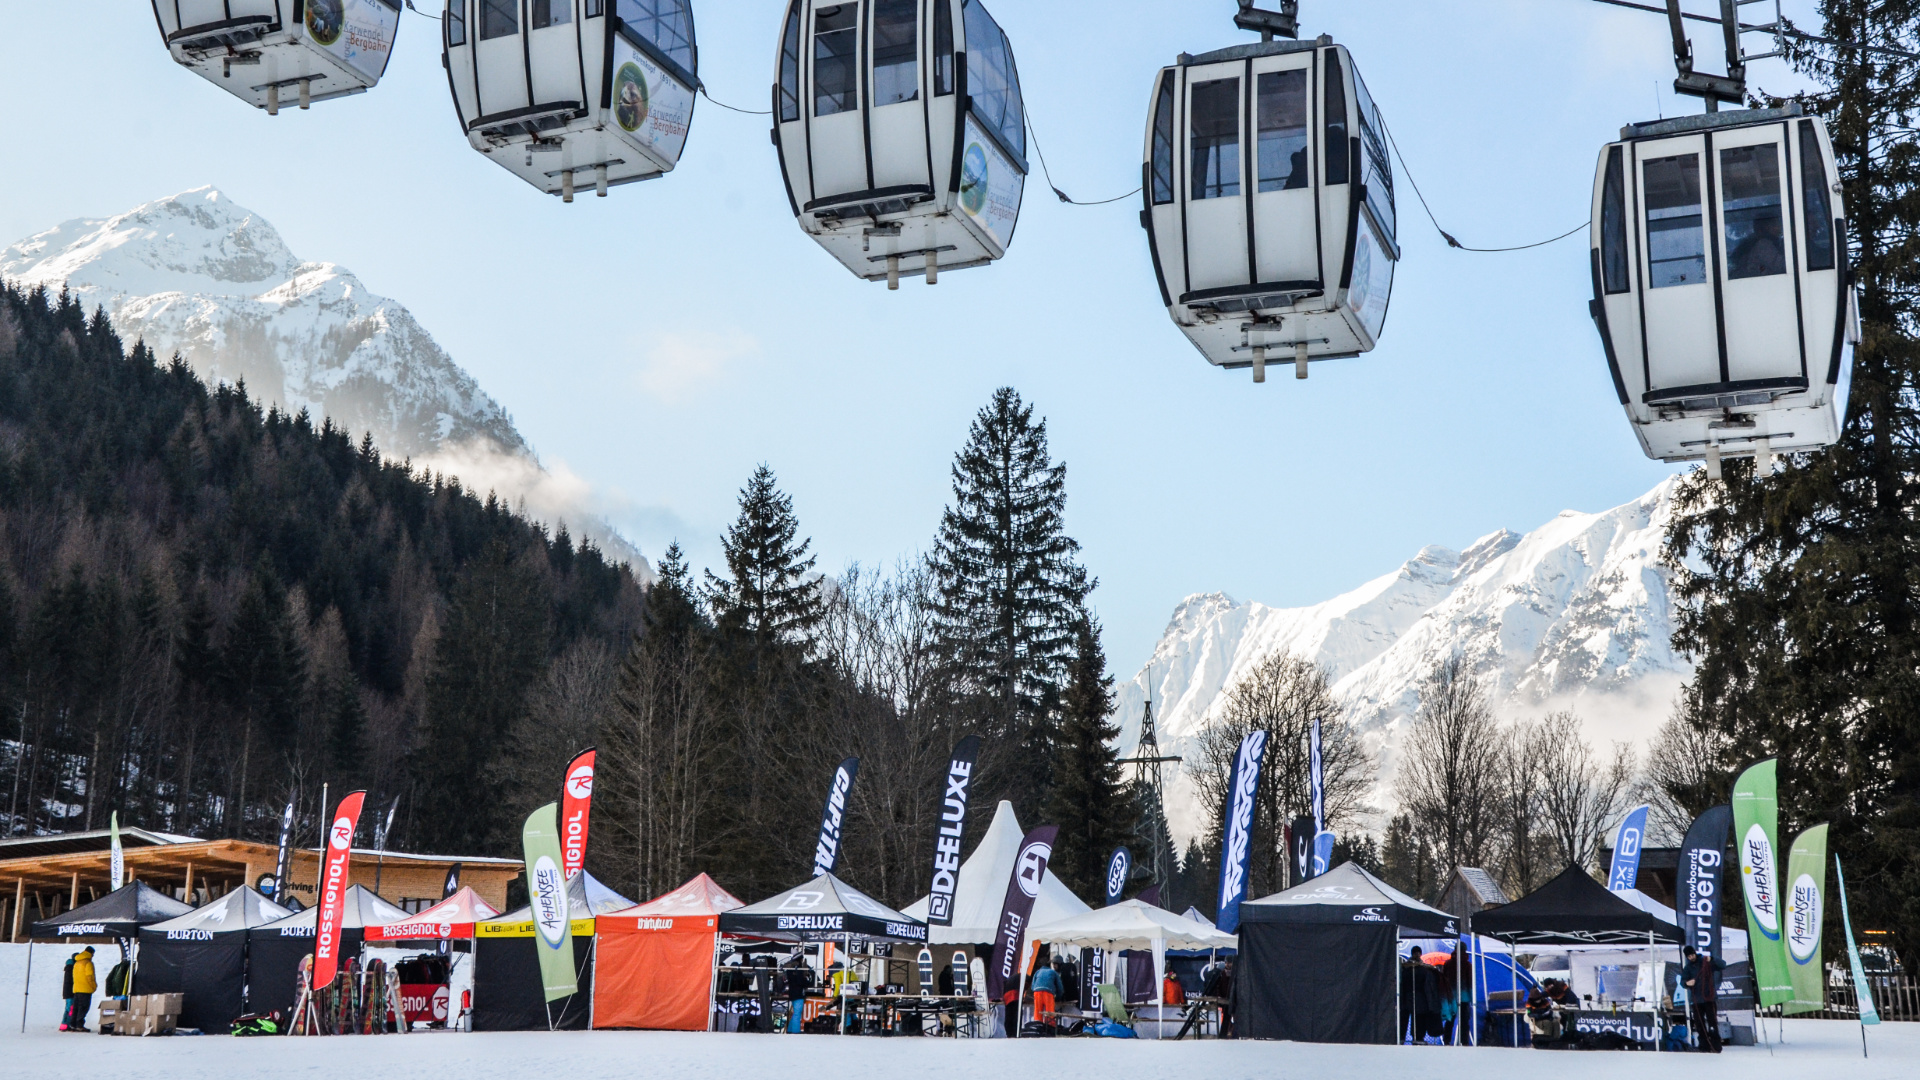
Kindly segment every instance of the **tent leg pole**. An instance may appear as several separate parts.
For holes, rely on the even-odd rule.
[[[23,983],[21,1033],[25,1033],[30,991],[31,968],[33,941],[29,937],[26,958],[26,974]]]

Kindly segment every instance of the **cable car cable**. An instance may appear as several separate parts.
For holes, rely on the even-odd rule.
[[[1862,49],[1910,59],[1920,59],[1920,54],[1899,49],[1856,42],[1844,42],[1809,33],[1798,28],[1787,22],[1783,27],[1769,24],[1738,24],[1741,32],[1774,33],[1803,42]],[[1665,7],[1633,2],[1633,0],[1593,0],[1593,2],[1663,15],[1668,12]],[[1721,21],[1717,17],[1682,11],[1682,19],[1719,25]]]
[[[1053,184],[1043,151],[1029,112],[1027,119],[1027,131],[1033,139],[1035,149],[1050,189],[1061,202],[1079,206],[1098,206],[1120,201],[1139,194],[1141,187],[1137,187],[1123,194],[1109,199],[1094,201],[1080,201],[1071,198]]]
[[[1387,133],[1388,141],[1406,176],[1430,221],[1449,246],[1461,250],[1480,253],[1499,253],[1526,250],[1547,245],[1569,237],[1582,230],[1590,227],[1590,219],[1555,237],[1534,243],[1508,247],[1492,248],[1480,248],[1464,245],[1440,226],[1410,170],[1389,129]]]
[[[771,110],[749,110],[726,104],[715,99],[706,91],[705,86],[700,86],[699,94],[715,105],[728,110],[748,115],[771,115]]]

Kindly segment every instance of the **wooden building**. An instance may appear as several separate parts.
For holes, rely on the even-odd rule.
[[[1436,906],[1465,922],[1471,915],[1495,906],[1506,904],[1509,900],[1504,891],[1485,869],[1472,867],[1456,867]]]
[[[19,941],[32,922],[70,910],[111,891],[110,837],[106,829],[0,841],[0,925],[9,941]],[[276,869],[277,846],[244,840],[206,840],[127,827],[120,832],[127,876],[197,906],[245,884],[256,886]],[[440,900],[450,868],[461,865],[461,880],[495,908],[506,909],[507,884],[522,873],[522,863],[509,859],[425,855],[355,848],[352,854],[350,881],[374,890],[384,899],[415,912]],[[292,853],[287,894],[307,907],[314,903],[321,866],[318,849],[297,849]]]

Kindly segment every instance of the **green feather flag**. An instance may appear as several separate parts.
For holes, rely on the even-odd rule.
[[[1820,824],[1806,830],[1795,839],[1790,852],[1786,880],[1784,937],[1788,956],[1793,996],[1782,1007],[1787,1015],[1825,1009],[1826,982],[1822,954],[1824,903],[1824,877],[1828,825]]]
[[[549,803],[532,812],[523,829],[523,845],[535,946],[539,959],[546,1002],[550,1002],[575,994],[578,989],[572,944],[571,910],[563,864],[556,803]]]
[[[1787,954],[1782,934],[1782,897],[1779,877],[1778,834],[1777,759],[1768,759],[1751,766],[1735,780],[1731,800],[1737,856],[1749,932],[1749,944],[1760,1004],[1767,1005],[1781,1004],[1793,998]]]

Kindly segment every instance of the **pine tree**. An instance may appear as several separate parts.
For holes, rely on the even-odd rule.
[[[745,639],[755,653],[777,646],[803,644],[822,618],[823,604],[817,580],[808,579],[816,559],[809,555],[810,540],[798,540],[798,525],[790,496],[779,490],[772,469],[762,463],[739,494],[739,516],[721,540],[729,576],[719,577],[707,572],[707,598],[722,634]]]
[[[1060,828],[1048,869],[1079,896],[1096,896],[1104,892],[1106,861],[1114,847],[1130,840],[1133,813],[1119,774],[1118,755],[1110,744],[1120,731],[1112,721],[1112,677],[1106,673],[1106,661],[1099,639],[1099,626],[1085,613],[1075,625],[1076,650],[1068,670],[1051,793],[1044,819]]]
[[[935,633],[955,691],[972,702],[996,751],[1016,750],[1001,780],[1028,812],[1051,783],[1057,711],[1075,645],[1074,624],[1095,582],[1076,561],[1080,545],[1065,533],[1065,464],[1051,461],[1045,424],[1012,388],[1002,387],[978,413],[952,467],[953,502],[945,511],[930,563],[938,591]]]
[[[1845,428],[1836,446],[1792,459],[1778,475],[1758,480],[1748,462],[1730,463],[1723,483],[1710,483],[1696,470],[1681,486],[1667,544],[1679,609],[1673,642],[1698,665],[1674,723],[1694,727],[1698,735],[1673,741],[1720,747],[1710,800],[1725,800],[1734,774],[1756,759],[1779,755],[1783,831],[1831,821],[1830,845],[1845,861],[1862,921],[1895,928],[1908,965],[1920,962],[1920,800],[1920,574],[1920,517],[1920,401],[1920,132],[1909,119],[1920,104],[1920,3],[1914,0],[1823,0],[1824,42],[1796,46],[1796,60],[1823,89],[1806,103],[1827,118],[1843,182],[1849,248],[1864,338],[1855,355]],[[1703,809],[1701,792],[1672,792],[1687,813]]]

